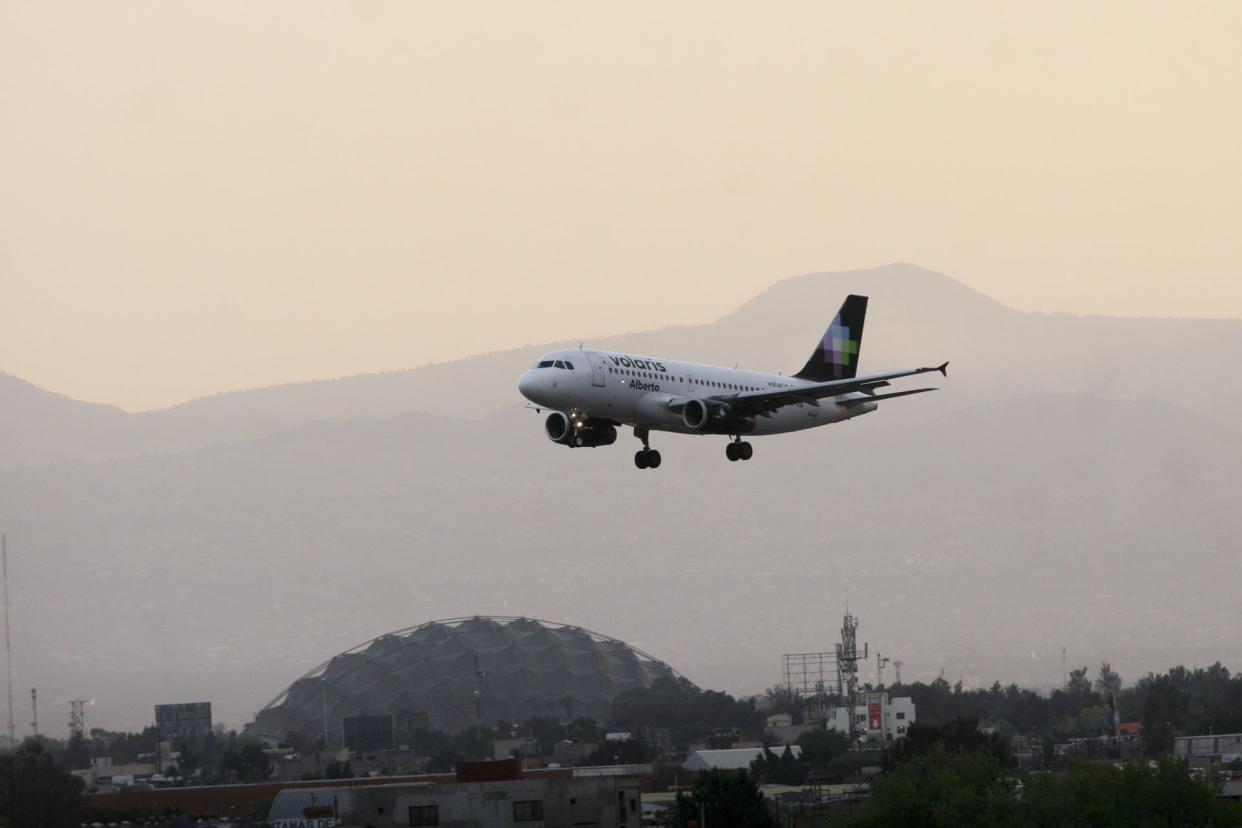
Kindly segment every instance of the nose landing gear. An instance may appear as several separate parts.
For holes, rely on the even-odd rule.
[[[634,459],[635,464],[638,469],[645,469],[649,468],[654,469],[659,467],[661,463],[661,456],[659,451],[650,448],[648,440],[649,436],[648,430],[644,428],[634,428],[634,436],[641,440],[644,448],[636,453]]]
[[[726,446],[726,456],[729,461],[745,461],[750,459],[753,455],[753,448],[749,442],[742,441],[740,439],[730,442]]]

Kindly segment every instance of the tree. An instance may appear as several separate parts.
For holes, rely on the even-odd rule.
[[[354,775],[351,764],[347,759],[345,762],[341,763],[334,761],[328,764],[325,769],[324,774],[324,779],[353,779]]]
[[[61,765],[69,770],[89,768],[91,764],[90,759],[90,751],[86,740],[80,731],[75,731],[72,735],[66,748],[61,755]]]
[[[83,795],[84,781],[57,766],[50,755],[37,743],[27,743],[16,751],[0,755],[0,824],[5,828],[25,828],[30,825],[45,828],[77,828],[83,821],[85,806]]]
[[[983,752],[991,755],[999,767],[1006,765],[1009,759],[1007,742],[997,734],[981,732],[975,719],[959,718],[941,725],[930,725],[918,722],[911,725],[905,737],[892,743],[884,752],[881,764],[885,770],[890,771],[915,758],[929,753],[938,748],[951,753]]]
[[[1070,671],[1066,684],[1065,691],[1067,695],[1076,707],[1080,708],[1089,704],[1093,701],[1092,696],[1092,682],[1087,677],[1088,668],[1084,666]]]
[[[1029,777],[1022,793],[1019,824],[1036,826],[1085,825],[1120,825],[1233,826],[1242,825],[1242,806],[1218,797],[1215,781],[1194,779],[1180,760],[1165,756],[1153,768],[1140,761],[1122,767],[1075,758],[1064,774],[1040,774]]]
[[[802,758],[810,764],[812,768],[826,766],[832,759],[849,751],[850,741],[848,736],[836,730],[814,730],[798,736],[797,743],[802,749]]]
[[[566,731],[568,738],[576,742],[598,742],[605,736],[602,728],[594,719],[587,717],[579,717],[568,724]]]
[[[250,783],[259,782],[267,779],[270,774],[271,768],[270,761],[259,745],[255,744],[244,745],[240,750],[230,750],[224,753],[220,761],[220,770],[226,772],[232,772],[239,782]]]
[[[1153,678],[1147,685],[1141,713],[1144,732],[1144,742],[1146,750],[1153,755],[1170,752],[1173,748],[1175,731],[1185,724],[1189,707],[1190,699],[1187,693],[1179,688],[1171,674]]]
[[[990,750],[953,750],[944,742],[937,742],[928,750],[908,758],[872,786],[870,806],[856,823],[862,826],[914,826],[941,827],[1011,825],[1016,823],[1017,804],[1001,764]]]
[[[202,766],[202,760],[198,753],[187,747],[183,747],[180,753],[180,757],[178,761],[180,773],[185,774],[190,773]]]
[[[1120,692],[1122,684],[1121,676],[1113,670],[1108,662],[1102,662],[1097,677],[1094,684],[1095,689],[1105,700],[1110,692],[1115,694]]]
[[[452,735],[452,746],[455,751],[463,755],[465,759],[472,761],[489,760],[493,758],[494,750],[495,731],[485,726],[473,726]]]
[[[566,738],[566,729],[557,719],[545,716],[534,716],[527,723],[531,730],[533,737],[539,745],[540,752],[544,755],[550,755],[556,743]]]
[[[744,770],[713,770],[701,771],[695,779],[690,796],[678,794],[673,825],[683,828],[693,820],[697,823],[702,811],[707,825],[713,828],[776,828],[777,823],[754,779]]]
[[[764,695],[765,704],[770,714],[789,714],[794,725],[803,724],[806,699],[796,691],[788,687],[780,685],[766,689]]]
[[[750,769],[753,776],[770,784],[797,786],[805,784],[809,769],[809,763],[802,762],[794,758],[790,747],[786,745],[779,755],[767,747],[751,764]]]
[[[709,690],[701,690],[683,678],[666,677],[656,681],[651,687],[630,689],[612,701],[609,721],[612,726],[624,729],[668,727],[673,729],[675,741],[684,749],[691,742],[713,731],[734,730],[756,737],[763,731],[763,717],[755,708],[753,700],[740,701],[725,693]]]

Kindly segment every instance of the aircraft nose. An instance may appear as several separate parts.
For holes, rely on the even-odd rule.
[[[518,387],[521,394],[528,399],[533,400],[532,394],[535,390],[536,384],[536,380],[531,371],[527,371],[519,380]]]

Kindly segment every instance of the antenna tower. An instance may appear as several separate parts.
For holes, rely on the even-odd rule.
[[[895,668],[896,674],[895,684],[899,686],[902,684],[901,673],[901,669],[904,662],[900,659],[896,659],[893,663]]]
[[[32,709],[32,723],[31,723],[33,735],[36,737],[38,736],[38,724],[37,701],[37,688],[32,688],[30,692]]]
[[[85,714],[84,710],[87,700],[83,699],[74,699],[69,702],[71,708],[69,725],[71,738],[76,735],[85,736]]]
[[[836,645],[837,659],[839,673],[838,684],[843,688],[849,713],[850,725],[850,737],[852,742],[856,740],[857,723],[855,721],[855,712],[858,694],[858,661],[868,659],[868,646],[864,641],[864,649],[860,654],[857,648],[856,635],[858,620],[849,612],[847,607],[841,630],[841,642]]]
[[[887,657],[882,657],[878,650],[877,652],[877,690],[881,689],[884,685],[883,676],[884,667],[892,660]]]
[[[7,722],[7,731],[10,747],[16,747],[15,725],[13,715],[11,647],[9,615],[8,583],[7,576],[7,540],[5,534],[0,534],[0,556],[2,556],[3,576],[3,586],[5,621],[5,631],[8,715]]]

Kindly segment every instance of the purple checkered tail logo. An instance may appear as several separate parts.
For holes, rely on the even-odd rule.
[[[852,338],[849,327],[842,325],[838,316],[828,329],[822,341],[821,346],[825,361],[833,366],[833,374],[835,378],[843,377],[845,366],[849,366],[858,353],[858,341]]]

